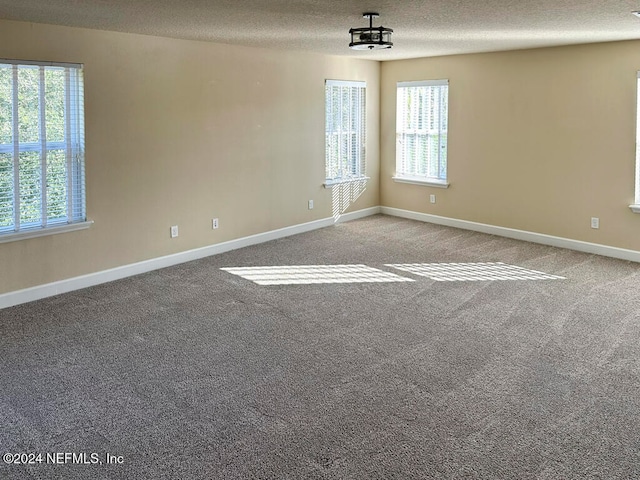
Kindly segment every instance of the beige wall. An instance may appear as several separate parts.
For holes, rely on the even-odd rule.
[[[640,250],[640,216],[631,212],[628,206],[634,199],[636,73],[640,68],[640,41],[625,42],[384,62],[381,68],[381,205],[636,250]],[[391,178],[395,170],[395,91],[397,81],[449,78],[449,124],[448,169],[450,185],[448,190],[396,183]],[[590,217],[600,217],[600,230],[590,229]],[[437,204],[429,204],[429,194],[437,194]]]
[[[85,63],[87,209],[94,226],[89,230],[0,244],[0,294],[327,217],[334,213],[331,190],[324,189],[324,82],[325,78],[368,81],[368,186],[349,210],[381,205],[614,246],[640,251],[640,217],[629,210],[634,193],[636,71],[640,69],[640,42],[623,42],[484,54],[465,55],[379,63],[346,58],[277,51],[6,21],[0,21],[0,57]],[[396,183],[391,180],[395,167],[395,88],[398,81],[444,78],[450,80],[449,157],[449,190]],[[600,217],[601,228],[593,231],[588,224],[591,216]],[[169,226],[180,226],[180,237],[169,239]],[[213,216],[220,218],[220,230],[210,229]],[[438,195],[435,206],[427,202],[430,192]],[[307,200],[315,200],[315,210],[307,210]]]
[[[349,209],[355,210],[379,205],[379,62],[274,51],[152,37],[4,21],[0,21],[0,58],[76,62],[85,64],[86,172],[88,218],[96,223],[88,230],[0,244],[0,293],[33,286],[332,216],[331,190],[324,189],[324,84],[325,78],[368,81],[368,175],[372,178],[363,194]],[[181,236],[170,240],[169,227],[178,224]],[[211,227],[211,219],[218,216],[221,228],[214,231]],[[314,199],[315,209],[307,210],[307,200]]]

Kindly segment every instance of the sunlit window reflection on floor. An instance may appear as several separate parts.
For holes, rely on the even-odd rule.
[[[383,282],[410,282],[415,280],[363,265],[298,265],[294,266],[267,266],[222,268],[220,269],[262,285],[320,284],[335,283],[360,283]]]
[[[420,276],[428,277],[436,281],[468,281],[513,280],[535,280],[564,279],[564,277],[549,274],[516,266],[505,264],[501,262],[493,263],[443,263],[421,264],[386,264],[388,266]]]

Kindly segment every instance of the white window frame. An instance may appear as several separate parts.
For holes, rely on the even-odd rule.
[[[6,204],[12,211],[13,223],[9,226],[0,227],[0,243],[88,228],[92,223],[86,219],[86,207],[84,153],[84,101],[83,64],[0,59],[1,68],[11,68],[12,102],[11,100],[12,138],[11,143],[0,143],[0,153],[11,155],[13,166],[11,170],[12,182],[11,194],[13,198],[11,202]],[[39,141],[35,142],[20,142],[18,131],[19,120],[18,97],[19,68],[39,69],[38,98]],[[20,168],[20,154],[25,152],[39,152],[41,165],[39,197],[41,212],[39,221],[21,223]],[[47,129],[45,111],[45,70],[48,66],[64,70],[64,139],[60,141],[47,141]],[[65,156],[66,212],[62,217],[50,218],[47,212],[47,151],[64,151]]]
[[[637,71],[636,82],[636,149],[635,172],[635,194],[634,203],[628,206],[635,213],[640,213],[640,71]]]
[[[447,78],[437,80],[397,82],[396,97],[396,171],[393,180],[397,182],[431,186],[445,188],[449,186],[448,180],[447,163],[448,113],[448,92],[449,82]],[[437,143],[437,155],[434,160],[436,164],[416,164],[416,160],[409,158],[407,137],[435,136]],[[433,87],[444,96],[437,104],[425,104],[412,108],[408,112],[406,101],[406,89],[415,89],[423,87]],[[430,120],[436,113],[434,108],[438,108],[437,123],[433,128],[429,128]],[[405,120],[409,114],[413,123],[411,127],[407,126]],[[436,175],[428,173],[429,167],[437,169]],[[420,112],[420,108],[428,110]]]
[[[326,79],[325,85],[325,188],[337,184],[358,181],[367,180],[366,173],[366,81],[356,81],[332,80]],[[338,89],[342,92],[346,91],[350,92],[348,105],[344,104],[342,94],[338,104],[334,104],[332,94],[333,89]],[[356,124],[346,130],[343,128],[345,123],[351,125]],[[338,119],[336,120],[333,114],[337,114]]]

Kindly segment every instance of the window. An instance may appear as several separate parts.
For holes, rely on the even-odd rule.
[[[640,213],[640,71],[637,72],[636,89],[636,156],[635,189],[635,199],[633,204],[629,206],[634,213]]]
[[[404,182],[426,184],[447,187],[447,151],[448,107],[448,80],[432,80],[434,81],[403,82],[397,83],[396,161],[396,173],[394,180]]]
[[[82,65],[0,60],[0,242],[86,227],[84,172],[84,123],[83,74]]]
[[[326,140],[326,185],[364,178],[365,174],[365,152],[366,130],[365,126],[366,102],[366,83],[342,81],[326,80],[325,91],[326,126],[325,130]]]

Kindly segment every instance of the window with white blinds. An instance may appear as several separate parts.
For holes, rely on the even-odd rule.
[[[640,71],[637,72],[636,87],[636,149],[635,172],[635,196],[634,203],[629,206],[634,213],[640,213]]]
[[[363,178],[365,173],[366,111],[366,82],[326,80],[325,91],[326,126],[325,130],[326,146],[326,184],[336,183]]]
[[[401,82],[397,84],[396,159],[396,174],[394,178],[400,181],[414,181],[418,183],[447,184],[447,141],[448,119],[448,80],[431,80],[433,81]]]
[[[0,60],[0,242],[7,237],[21,237],[39,231],[59,230],[62,226],[86,222],[84,168],[84,106],[82,65],[74,64],[44,63],[4,60]]]

